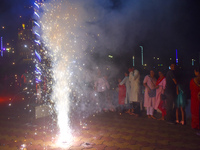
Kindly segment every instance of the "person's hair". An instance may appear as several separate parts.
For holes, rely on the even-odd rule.
[[[163,70],[158,70],[158,72],[161,72],[164,76],[165,72],[164,70]]]
[[[169,64],[170,67],[172,64],[176,65],[176,62],[175,61],[171,61]]]
[[[199,66],[195,66],[194,69],[196,72],[200,72],[200,67]]]
[[[155,73],[155,69],[153,68],[152,67],[149,71],[149,72],[152,71]]]
[[[130,72],[126,71],[123,73],[130,74],[128,73]]]

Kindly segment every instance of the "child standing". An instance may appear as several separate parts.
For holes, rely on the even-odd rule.
[[[176,122],[177,124],[180,123],[182,125],[184,125],[184,119],[185,115],[184,112],[184,108],[186,104],[186,100],[183,89],[183,85],[181,84],[180,83],[177,87],[177,93],[178,97],[177,95],[176,105],[177,109],[176,107]],[[182,119],[179,123],[179,108],[181,111]]]

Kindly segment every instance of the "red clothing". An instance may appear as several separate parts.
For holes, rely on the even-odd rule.
[[[197,85],[194,81],[194,80],[193,78],[190,82],[191,98],[191,112],[192,116],[191,127],[195,129],[200,129],[200,125],[199,120],[200,120],[199,111],[200,103],[198,97],[198,95],[200,91],[200,86]]]
[[[162,117],[165,117],[166,115],[166,113],[165,104],[166,106],[165,101],[161,100],[159,104],[158,108],[162,113]]]
[[[119,103],[120,105],[124,105],[125,103],[126,93],[126,89],[125,85],[120,85],[118,86],[119,88],[119,92],[118,97]]]
[[[160,85],[158,84],[166,77],[161,78],[159,77],[156,83],[156,85]]]

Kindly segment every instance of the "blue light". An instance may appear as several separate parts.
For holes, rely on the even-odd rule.
[[[40,37],[40,34],[36,32],[35,33],[36,35]]]
[[[41,57],[37,51],[35,49],[35,54],[41,63]]]
[[[36,72],[35,70],[36,74],[38,74],[42,75],[42,74],[37,68],[36,66],[35,68]]]
[[[178,53],[176,48],[176,66],[178,63]]]
[[[35,42],[36,43],[40,45],[41,44],[39,40],[34,40]]]
[[[34,2],[34,5],[39,8],[39,5],[38,4]]]
[[[36,12],[34,12],[35,15],[39,18],[40,18],[39,14]]]
[[[34,22],[39,28],[40,26],[35,20]]]

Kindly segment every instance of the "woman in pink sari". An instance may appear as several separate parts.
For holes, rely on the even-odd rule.
[[[166,114],[166,110],[164,106],[165,102],[165,101],[161,99],[161,94],[164,94],[164,92],[166,84],[166,79],[164,75],[161,71],[158,72],[159,76],[159,77],[156,83],[157,88],[156,91],[156,99],[154,107],[155,110],[159,109],[162,113],[162,117],[158,120],[164,120],[164,118]]]

